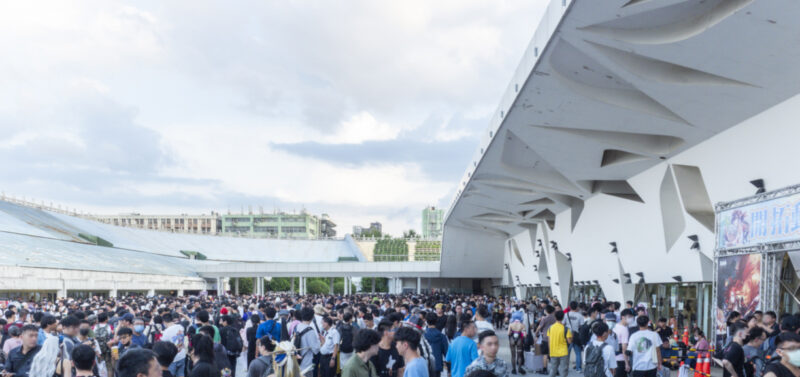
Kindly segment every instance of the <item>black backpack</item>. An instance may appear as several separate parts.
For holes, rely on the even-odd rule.
[[[583,370],[583,375],[586,377],[606,377],[605,368],[605,362],[603,356],[603,348],[609,345],[604,343],[599,346],[591,344],[586,348],[585,363]]]
[[[287,323],[285,318],[282,318],[280,324],[281,324],[280,329],[280,341],[286,341],[290,340]]]
[[[313,330],[313,328],[309,326],[299,332],[296,332],[294,335],[293,343],[296,350],[298,350],[302,348],[302,337],[308,332],[312,330]]]
[[[241,338],[237,331],[232,327],[228,326],[230,327],[226,327],[225,335],[227,354],[234,356],[238,356],[242,352],[243,348],[243,343]]]
[[[353,329],[352,325],[348,324],[342,324],[337,329],[340,335],[341,342],[340,343],[340,352],[349,353],[353,352]]]

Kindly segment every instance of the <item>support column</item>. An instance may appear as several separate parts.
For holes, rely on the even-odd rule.
[[[290,279],[291,285],[291,289],[290,289],[293,294],[295,290],[295,282],[294,277],[291,277]]]
[[[417,277],[416,293],[419,294],[421,293],[421,277]]]
[[[147,296],[151,296],[149,297],[155,296],[155,290],[153,289],[149,289],[147,293]]]
[[[344,280],[344,288],[345,295],[347,295],[351,294],[350,279],[349,277],[345,277]]]
[[[334,293],[334,280],[336,280],[332,277],[330,278],[329,279],[330,283],[329,290],[329,294],[333,295]],[[346,278],[345,279],[346,281]],[[346,290],[345,291],[346,293]]]
[[[184,289],[178,289],[177,291],[177,295],[180,297],[184,296]],[[114,291],[115,296],[116,298],[116,293],[117,293],[115,289]]]
[[[235,286],[234,293],[237,297],[239,294],[239,278],[235,278]]]
[[[373,277],[371,283],[371,289],[370,293],[375,293],[376,289],[376,279],[378,278]]]

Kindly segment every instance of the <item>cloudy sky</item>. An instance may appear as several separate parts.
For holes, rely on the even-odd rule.
[[[239,212],[242,208],[327,213],[339,224],[339,234],[349,233],[353,225],[381,221],[390,234],[420,228],[420,212],[427,204],[448,207],[457,183],[477,147],[477,135],[483,132],[545,8],[545,0],[340,1],[126,2],[102,1],[3,2],[0,11],[0,187],[5,194],[97,213],[178,213]]]

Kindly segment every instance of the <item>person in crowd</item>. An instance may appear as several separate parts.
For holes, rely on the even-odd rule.
[[[273,353],[276,347],[275,344],[270,335],[265,335],[255,341],[254,341],[252,345],[258,352],[258,357],[254,359],[248,369],[248,377],[263,377],[268,376],[273,373]],[[253,317],[258,318],[258,315]]]
[[[497,357],[499,349],[499,340],[495,332],[491,330],[487,330],[479,333],[479,347],[481,351],[481,355],[468,366],[465,371],[466,375],[470,375],[474,371],[478,369],[486,370],[491,372],[497,377],[509,377],[509,371],[508,364],[503,360]]]
[[[295,327],[295,336],[300,337],[301,350],[298,356],[301,356],[300,365],[300,369],[303,373],[305,377],[314,377],[314,363],[315,355],[319,354],[320,350],[321,342],[324,338],[314,330],[312,323],[315,318],[313,309],[306,307],[301,310],[300,317],[302,322]]]
[[[800,335],[794,332],[783,332],[777,336],[775,342],[776,352],[779,357],[779,362],[773,361],[766,365],[764,372],[764,377],[793,377],[800,376]]]
[[[158,377],[162,376],[162,370],[157,360],[157,356],[153,351],[139,347],[131,349],[122,356],[117,363],[117,377]]]
[[[403,374],[404,362],[402,358],[395,347],[394,336],[397,329],[390,320],[386,319],[380,321],[377,327],[377,331],[381,337],[381,339],[378,345],[378,353],[372,357],[371,361],[377,372],[379,377],[398,377]]]
[[[662,358],[660,347],[662,343],[662,338],[655,332],[649,329],[650,318],[643,314],[636,319],[638,331],[630,336],[628,342],[632,360],[630,363],[632,377],[656,377],[659,370],[663,367],[661,362]],[[656,357],[652,357],[655,353]]]
[[[180,321],[180,316],[168,312],[162,315],[162,319],[165,326],[160,340],[173,344],[177,351],[168,368],[170,374],[175,377],[184,377],[187,352],[185,341],[185,331]]]
[[[731,342],[726,345],[723,350],[723,377],[746,377],[744,368],[745,358],[743,347],[748,331],[746,323],[742,321],[737,321],[728,326],[732,337]]]
[[[96,364],[96,352],[94,348],[84,344],[80,344],[74,348],[71,355],[72,365],[76,372],[75,377],[97,377],[93,370],[93,369]]]
[[[3,355],[10,355],[11,350],[18,347],[23,343],[20,337],[21,333],[21,329],[15,326],[11,326],[8,331],[8,337],[2,347]]]
[[[342,377],[374,377],[378,375],[377,371],[371,360],[373,357],[377,356],[380,342],[382,337],[376,331],[369,328],[358,330],[353,339],[353,347],[355,355],[348,360],[342,368]]]
[[[555,377],[557,373],[561,377],[567,377],[569,362],[569,353],[568,348],[572,341],[573,333],[562,324],[565,316],[564,311],[556,310],[553,314],[556,321],[550,326],[546,332],[549,348],[549,377]]]
[[[767,339],[767,335],[763,328],[756,326],[747,329],[749,330],[743,341],[744,345],[742,346],[744,355],[745,363],[744,365],[746,376],[751,377],[760,377],[765,363],[765,358],[762,346]]]
[[[613,347],[605,342],[612,332],[604,322],[599,322],[592,326],[592,330],[594,338],[587,347],[585,354],[585,366],[584,373],[585,377],[611,377],[616,374],[616,370],[619,366],[615,356]]]
[[[222,375],[215,361],[214,343],[212,338],[205,334],[195,334],[191,339],[189,350],[189,355],[192,361],[192,368],[188,375],[190,377],[216,377]]]
[[[152,349],[157,355],[157,360],[162,371],[162,377],[175,377],[171,369],[178,353],[178,348],[172,341],[166,340],[154,342]],[[181,368],[181,372],[183,372],[183,368]]]
[[[247,364],[248,368],[252,362],[257,356],[258,350],[258,346],[256,346],[257,339],[256,334],[261,323],[260,316],[256,315],[251,315],[248,320],[252,325],[245,330],[245,335],[247,342]]]
[[[322,336],[320,349],[319,368],[319,377],[334,377],[336,373],[336,365],[337,355],[339,351],[340,336],[337,330],[333,325],[333,319],[329,316],[325,316],[323,319]]]
[[[445,359],[450,365],[450,373],[451,377],[464,377],[466,369],[474,360],[478,358],[478,352],[476,344],[472,339],[475,335],[477,328],[475,324],[467,319],[463,319],[462,326],[461,335],[455,339],[449,347]]]
[[[441,331],[439,320],[439,315],[435,312],[431,311],[426,314],[426,321],[428,325],[424,333],[424,337],[427,341],[431,348],[435,362],[433,373],[432,377],[440,377],[441,373],[443,370],[443,360],[447,353],[448,347],[448,342],[447,338]]]
[[[7,354],[5,363],[3,367],[3,371],[16,377],[27,377],[32,365],[33,360],[43,346],[37,345],[38,333],[38,328],[34,325],[26,325],[21,328],[21,345],[13,349]],[[56,349],[58,346],[58,338],[50,335],[50,338],[55,339]]]
[[[398,353],[403,357],[405,365],[403,377],[429,377],[427,361],[420,357],[418,349],[420,344],[421,334],[416,330],[410,327],[400,327],[396,332],[394,337]]]

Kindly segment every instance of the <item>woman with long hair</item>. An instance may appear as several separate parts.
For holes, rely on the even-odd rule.
[[[47,337],[40,350],[34,357],[29,374],[29,376],[41,376],[45,377],[52,376],[60,376],[67,377],[71,376],[71,366],[69,362],[65,360],[63,353],[65,352],[64,347],[60,347],[58,336],[47,336]],[[58,364],[62,364],[57,369]]]
[[[217,377],[221,375],[220,370],[215,363],[214,352],[214,344],[212,338],[206,335],[200,334],[195,334],[191,339],[191,344],[189,348],[189,354],[194,365],[188,377]]]

